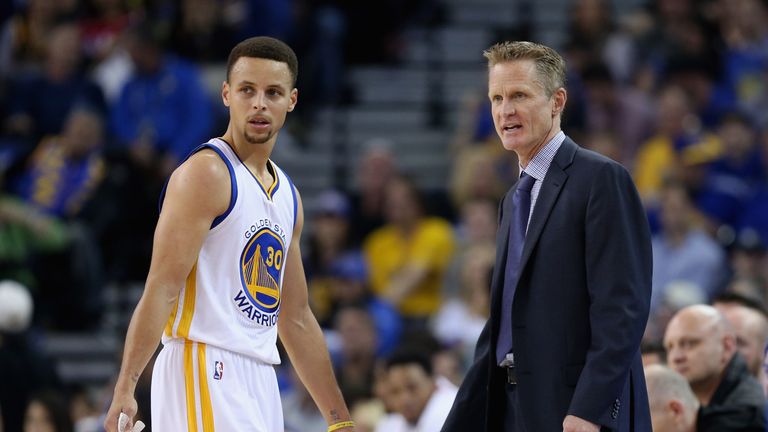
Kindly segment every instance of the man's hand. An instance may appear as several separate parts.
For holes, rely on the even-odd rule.
[[[133,430],[133,418],[136,414],[137,410],[137,403],[133,395],[128,393],[122,394],[115,393],[113,400],[104,422],[104,427],[107,432],[118,432],[118,424],[119,416],[121,412],[128,416],[129,420],[125,430],[129,431]]]
[[[599,426],[575,416],[569,415],[565,417],[563,424],[563,432],[599,432]]]
[[[118,424],[118,432],[142,432],[146,425],[140,420],[136,422],[133,426],[129,428],[128,423],[130,422],[130,418],[126,414],[121,412],[119,415]]]

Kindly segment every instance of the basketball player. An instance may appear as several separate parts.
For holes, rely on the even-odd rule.
[[[231,115],[225,134],[198,147],[172,174],[165,192],[155,234],[153,255],[145,289],[129,325],[122,364],[111,406],[105,420],[106,431],[115,432],[120,411],[130,416],[129,431],[138,407],[133,393],[139,376],[162,338],[163,347],[154,365],[152,381],[152,429],[158,431],[238,431],[283,432],[283,417],[273,365],[280,362],[276,344],[278,333],[296,370],[329,425],[329,431],[354,431],[354,426],[333,375],[322,333],[307,303],[307,288],[299,248],[303,219],[301,198],[286,174],[269,159],[285,117],[297,104],[297,59],[290,47],[273,38],[257,37],[240,42],[230,54],[221,96]]]

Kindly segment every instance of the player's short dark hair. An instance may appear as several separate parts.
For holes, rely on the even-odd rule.
[[[401,347],[388,357],[386,361],[386,369],[389,371],[394,367],[414,364],[422,368],[428,376],[432,376],[433,370],[430,356],[425,351],[417,349],[413,347]]]
[[[667,354],[665,349],[661,342],[657,341],[642,341],[640,347],[641,354],[654,354],[658,355],[662,363],[666,363]]]
[[[768,312],[763,304],[760,300],[738,293],[730,291],[726,291],[716,295],[712,301],[713,305],[717,303],[726,304],[736,304],[756,311],[768,318]]]
[[[294,51],[285,43],[277,39],[264,36],[247,38],[236,45],[231,51],[228,59],[226,77],[228,83],[232,68],[239,58],[244,57],[268,59],[284,63],[288,66],[292,80],[292,85],[295,86],[298,75],[298,60]]]

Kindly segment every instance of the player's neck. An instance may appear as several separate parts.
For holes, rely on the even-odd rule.
[[[267,163],[274,145],[274,139],[270,142],[259,144],[250,143],[246,141],[245,137],[239,136],[233,133],[231,127],[220,137],[230,145],[240,159],[249,169],[256,176],[263,180],[267,177],[272,177],[267,168]]]

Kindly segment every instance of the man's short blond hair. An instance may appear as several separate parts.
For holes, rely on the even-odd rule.
[[[488,65],[489,69],[497,64],[511,61],[522,60],[532,60],[535,64],[537,72],[540,81],[549,97],[558,89],[565,86],[566,65],[562,56],[553,49],[544,45],[526,41],[508,41],[498,43],[485,50],[483,54],[488,61]]]

